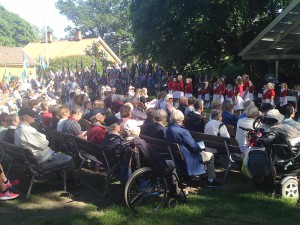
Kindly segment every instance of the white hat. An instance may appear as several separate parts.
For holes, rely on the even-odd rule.
[[[279,111],[280,110],[274,109],[272,109],[268,111],[266,115],[268,117],[274,118],[278,120],[278,123],[281,123],[283,121],[284,117]]]
[[[167,94],[164,99],[166,101],[171,98],[173,98],[173,95],[171,94]]]
[[[131,119],[129,120],[128,121],[124,123],[123,128],[123,129],[127,134],[132,135],[139,135],[140,133],[140,127],[137,126],[137,121]]]

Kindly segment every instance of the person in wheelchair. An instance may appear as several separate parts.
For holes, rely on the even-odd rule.
[[[203,174],[206,172],[207,175],[208,180],[207,187],[217,187],[221,186],[221,183],[215,179],[214,155],[212,153],[203,151],[198,144],[192,137],[189,131],[182,127],[183,121],[184,121],[184,117],[183,113],[179,110],[175,110],[171,113],[170,120],[170,124],[166,132],[166,138],[167,142],[172,143],[176,143],[180,145],[180,150],[184,156],[186,162],[188,175],[191,176],[195,176]],[[204,162],[206,166],[206,171],[205,170]]]
[[[120,151],[120,163],[121,183],[125,184],[127,180],[133,171],[132,170],[138,169],[142,167],[151,167],[159,176],[166,177],[168,182],[169,194],[174,197],[181,197],[182,192],[178,185],[178,176],[177,176],[174,162],[171,160],[164,160],[155,149],[148,144],[144,140],[139,137],[140,131],[139,127],[134,123],[127,121],[122,128],[121,133],[124,139],[121,144],[123,147]],[[137,157],[133,156],[138,153]]]
[[[262,137],[258,139],[256,146],[261,146],[265,147],[267,156],[269,161],[269,171],[264,178],[265,187],[267,188],[267,192],[271,194],[275,193],[275,180],[278,175],[278,165],[286,166],[287,163],[299,156],[300,133],[297,129],[287,124],[282,123],[284,116],[276,109],[270,109],[262,119],[262,123],[267,125],[269,128],[263,133]],[[254,181],[257,185],[260,181],[261,177],[257,177]]]

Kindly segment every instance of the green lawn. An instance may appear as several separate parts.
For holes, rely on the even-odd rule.
[[[251,186],[251,182],[242,177],[237,180],[230,181],[224,187],[216,189],[208,189],[204,188],[198,193],[188,195],[188,203],[180,205],[174,209],[163,208],[154,214],[142,214],[134,215],[128,209],[123,206],[113,205],[110,201],[101,198],[83,186],[72,191],[72,198],[60,196],[62,192],[50,186],[43,184],[37,184],[33,194],[29,201],[25,201],[23,198],[13,201],[4,202],[0,203],[0,224],[32,224],[64,225],[69,224],[79,225],[92,224],[137,224],[141,225],[146,224],[154,224],[163,225],[168,224],[181,225],[196,224],[207,225],[220,224],[224,225],[261,224],[284,224],[288,225],[299,224],[300,218],[300,207],[295,206],[296,200],[289,200],[285,199],[268,197],[264,193],[255,191]]]

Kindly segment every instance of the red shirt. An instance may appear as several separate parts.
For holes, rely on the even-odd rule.
[[[232,98],[233,96],[233,91],[229,89],[230,90],[226,90],[226,94],[227,98]]]
[[[172,89],[170,90],[177,91],[178,91],[178,85],[176,81],[172,81],[171,86]]]
[[[236,87],[235,91],[235,95],[238,96],[239,93],[241,97],[242,96],[243,90],[243,85],[240,85]]]
[[[249,81],[245,81],[243,85],[243,91],[246,91],[247,86],[249,89],[250,83],[249,85]]]
[[[217,87],[216,91],[218,95],[224,95],[226,90],[224,84],[220,84],[222,85],[219,85],[219,87]]]
[[[188,94],[192,94],[192,84],[191,83],[187,83],[185,87],[185,93]]]
[[[184,85],[183,81],[179,81],[178,84],[178,91],[183,92],[184,92]]]
[[[288,92],[287,93],[287,89],[282,90],[284,91],[281,90],[280,95],[280,97],[286,97]]]
[[[252,83],[249,87],[249,93],[253,93],[254,89],[254,85]]]
[[[100,145],[101,144],[105,134],[106,128],[103,126],[96,124],[95,124],[91,126],[91,127],[87,132],[87,141],[91,143]]]
[[[268,89],[265,94],[266,99],[271,99],[272,95],[274,98],[275,94],[275,91],[272,89]]]
[[[47,127],[51,126],[50,125],[51,120],[53,116],[51,112],[42,112],[41,115],[41,120],[42,126]]]
[[[209,94],[209,86],[206,86],[203,91],[204,94]]]

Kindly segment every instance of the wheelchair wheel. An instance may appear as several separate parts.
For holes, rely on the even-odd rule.
[[[298,182],[296,179],[292,178],[288,179],[282,184],[281,189],[281,193],[282,197],[287,198],[297,198],[299,197]]]
[[[168,202],[168,207],[171,208],[176,208],[176,207],[178,203],[176,199],[174,198],[170,198]]]
[[[120,181],[120,167],[119,163],[116,163],[111,169],[107,176],[106,185],[106,196],[111,200],[116,203],[124,203],[124,188]]]
[[[156,175],[150,167],[144,167],[137,170],[131,175],[126,184],[125,189],[125,201],[127,205],[132,211],[136,213],[141,212],[151,212],[155,211],[161,207],[164,203],[166,199],[167,195],[167,184],[165,178]]]

